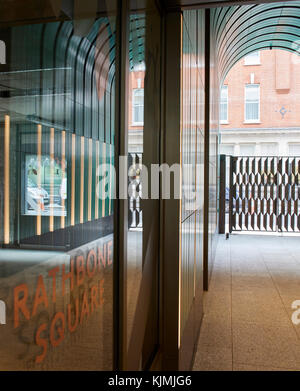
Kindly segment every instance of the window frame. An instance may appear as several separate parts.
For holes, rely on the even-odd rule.
[[[244,66],[252,66],[261,65],[260,55],[260,51],[255,51],[250,53],[244,57]],[[251,58],[251,55],[255,54],[253,53],[258,53],[258,58],[257,62],[247,62],[247,58]]]
[[[256,156],[257,152],[256,143],[252,142],[243,142],[239,143],[239,155],[242,156]],[[245,153],[241,151],[242,147],[246,147],[244,146],[253,147],[253,152],[249,153],[251,152],[248,151]]]
[[[245,124],[249,124],[254,123],[252,124],[257,124],[261,122],[260,119],[261,115],[260,110],[260,84],[256,83],[251,84],[247,83],[244,87],[244,122]],[[247,87],[254,87],[252,86],[257,86],[258,88],[258,118],[256,119],[247,119],[246,116],[246,107],[247,103],[246,96]]]
[[[135,119],[135,107],[140,106],[138,107],[143,107],[143,111],[144,109],[144,88],[134,88],[132,91],[132,126],[143,126],[144,124],[144,117],[142,122],[140,121],[136,122]],[[135,94],[140,91],[143,91],[143,105],[135,105]]]
[[[229,122],[229,116],[228,94],[228,85],[226,84],[221,87],[220,96],[220,115],[221,113],[221,105],[222,103],[221,98],[222,94],[222,90],[226,87],[226,119],[221,119],[221,116],[220,119],[220,124],[228,124]]]
[[[298,154],[293,153],[292,155],[291,151],[291,147],[297,147],[295,146],[299,147],[299,151],[300,149],[300,142],[296,141],[294,142],[292,141],[287,143],[288,149],[288,155],[291,156],[297,157],[300,156],[300,153]]]
[[[220,143],[220,154],[229,155],[234,155],[235,145],[234,143],[226,142],[228,143],[224,142],[226,143]],[[226,152],[224,152],[224,148],[225,150],[226,148],[231,149],[231,152],[230,153]]]

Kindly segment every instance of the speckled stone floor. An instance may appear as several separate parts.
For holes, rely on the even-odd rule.
[[[204,316],[194,363],[194,370],[240,371],[251,370],[300,370],[300,326],[292,323],[292,302],[300,299],[300,237],[263,236],[241,235],[231,235],[230,240],[225,240],[224,235],[220,236],[217,252],[209,289],[204,295]]]

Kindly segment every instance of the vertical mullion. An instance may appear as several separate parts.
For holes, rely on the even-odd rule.
[[[116,88],[115,123],[116,127],[115,138],[115,153],[116,159],[115,163],[116,175],[116,202],[114,202],[114,323],[114,365],[115,369],[126,369],[127,341],[126,315],[127,311],[126,260],[127,250],[128,203],[127,199],[120,199],[120,190],[119,178],[121,169],[125,170],[125,180],[127,189],[127,170],[119,166],[119,156],[123,156],[127,157],[128,151],[128,131],[127,126],[128,122],[127,118],[128,112],[127,108],[128,76],[129,18],[129,0],[118,0],[118,14],[116,26]]]
[[[97,140],[96,143],[96,160],[95,179],[95,219],[98,219],[99,217],[99,198],[98,192],[99,188],[98,177],[99,171],[98,173],[99,167],[99,140]]]
[[[9,244],[10,240],[10,116],[6,114],[5,118],[4,141],[4,244]]]
[[[37,125],[37,168],[38,166],[37,175],[37,185],[39,189],[41,186],[41,162],[42,134],[42,125],[38,124],[40,125]],[[38,211],[36,221],[36,235],[41,235],[41,205],[39,201],[38,207]]]
[[[92,140],[90,137],[89,142],[89,147],[88,154],[89,152],[88,160],[89,164],[88,162],[88,221],[91,221],[92,217],[91,215],[92,199],[92,165],[93,151],[93,147]]]
[[[84,136],[81,136],[80,140],[81,144],[80,155],[80,223],[84,223],[84,168],[85,150],[84,151],[85,144],[85,140]]]
[[[50,206],[49,227],[49,231],[53,233],[54,227],[54,217],[53,213],[54,195],[54,128],[51,128],[50,131]]]
[[[65,228],[65,214],[64,216],[65,210],[65,196],[64,191],[65,187],[64,182],[65,182],[66,158],[66,132],[64,131],[62,131],[61,136],[61,159],[62,179],[62,190],[63,188],[61,201],[62,205],[61,225],[62,230],[63,229]]]
[[[71,226],[75,226],[75,174],[76,154],[76,136],[73,132],[72,137],[72,141],[71,160],[71,208]]]

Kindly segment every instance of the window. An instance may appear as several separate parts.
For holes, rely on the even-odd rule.
[[[293,143],[291,143],[288,145],[289,149],[289,156],[300,156],[300,143],[291,144]]]
[[[249,84],[245,86],[245,122],[251,123],[255,123],[259,122],[260,118],[260,86],[257,84]]]
[[[260,144],[261,151],[261,155],[264,156],[277,156],[278,154],[278,143],[270,143],[264,142]]]
[[[234,145],[232,144],[220,144],[220,154],[230,155],[234,155]]]
[[[221,125],[222,123],[224,124],[228,123],[228,87],[229,86],[225,85],[221,88],[220,107],[220,121]]]
[[[257,52],[253,52],[246,56],[245,55],[244,61],[244,65],[260,65],[260,52],[256,51]]]
[[[144,61],[143,61],[139,63],[134,66],[133,71],[135,72],[140,71],[144,71],[146,70],[145,63]]]
[[[240,145],[240,155],[243,156],[254,156],[255,154],[255,150],[256,144],[247,143],[243,143],[241,144]]]
[[[133,90],[132,103],[132,107],[133,111],[132,113],[133,121],[132,119],[133,125],[143,125],[144,119],[144,89],[139,88],[141,89],[135,89]]]

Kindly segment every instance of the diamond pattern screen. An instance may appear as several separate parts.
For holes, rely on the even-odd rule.
[[[300,188],[300,157],[231,157],[231,168],[230,225],[231,231],[240,231],[244,230],[253,231],[265,231],[296,232],[300,232],[300,206],[299,202]]]

